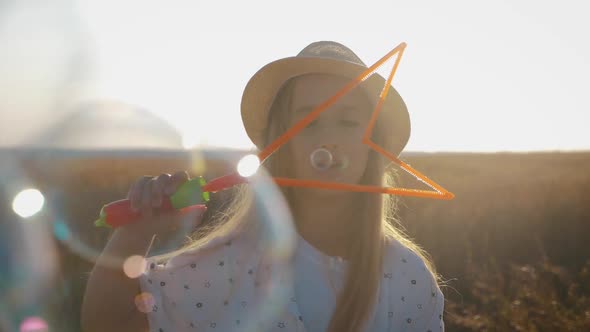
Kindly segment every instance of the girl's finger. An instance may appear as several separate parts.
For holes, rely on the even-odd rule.
[[[133,184],[129,194],[128,195],[129,200],[130,198],[130,202],[131,208],[135,211],[139,211],[140,207],[141,207],[142,193],[144,185],[152,178],[148,176],[144,176],[137,181]]]
[[[151,187],[152,198],[151,202],[152,204],[151,206],[155,208],[161,206],[162,202],[163,193],[165,185],[168,183],[171,176],[170,174],[161,174],[154,180],[152,188]]]
[[[143,216],[150,217],[153,215],[152,212],[152,190],[153,184],[155,181],[154,179],[150,179],[144,184],[142,189],[141,198],[140,209]]]
[[[175,173],[171,176],[171,177],[169,182],[164,189],[164,193],[167,195],[171,195],[176,191],[179,186],[188,180],[189,180],[190,177],[187,171],[180,171]]]
[[[126,196],[127,199],[131,200],[134,190],[134,188],[136,184],[134,183],[132,183],[129,188],[128,192]]]

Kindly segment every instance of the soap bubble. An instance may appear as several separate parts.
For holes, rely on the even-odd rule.
[[[313,167],[319,170],[324,170],[328,169],[332,166],[333,162],[333,156],[331,152],[327,149],[322,147],[315,150],[311,153],[310,157],[310,161]]]
[[[57,172],[64,172],[62,179],[71,179],[72,183],[60,188],[60,193],[53,196],[51,211],[53,236],[74,255],[91,266],[118,269],[129,278],[141,278],[149,267],[147,262],[151,257],[168,254],[182,247],[193,233],[229,211],[230,207],[241,199],[243,192],[247,193],[255,212],[251,217],[259,226],[258,235],[268,264],[273,266],[273,274],[258,285],[265,300],[253,310],[259,312],[251,317],[260,317],[261,321],[243,321],[242,325],[257,324],[279,315],[286,284],[279,284],[279,274],[283,282],[288,283],[292,274],[289,259],[294,248],[296,237],[289,209],[279,188],[263,167],[255,168],[256,172],[246,178],[234,177],[249,182],[211,193],[201,225],[197,226],[190,213],[181,211],[176,215],[186,219],[179,227],[155,238],[143,237],[142,249],[132,255],[105,251],[109,241],[138,241],[139,235],[117,240],[126,226],[118,228],[98,227],[93,223],[98,218],[102,206],[126,197],[129,186],[144,174],[171,173],[183,169],[188,171],[193,178],[201,174],[207,182],[231,174],[237,174],[241,159],[257,157],[246,151],[229,152],[221,149],[194,149],[173,151],[157,151],[148,150],[131,153],[117,153],[109,154],[89,152],[76,152],[66,158],[55,160],[52,169]],[[154,296],[145,294],[134,300],[139,311],[148,310],[147,304]],[[160,212],[161,222],[170,222],[167,212]]]

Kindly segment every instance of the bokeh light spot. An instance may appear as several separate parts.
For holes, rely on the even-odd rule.
[[[19,331],[22,332],[45,332],[49,331],[48,326],[48,324],[42,318],[38,317],[29,317],[24,320],[23,321],[20,325]]]
[[[124,273],[130,278],[136,278],[140,276],[145,270],[147,266],[147,263],[144,257],[138,255],[134,255],[127,258],[124,263],[123,266]]]
[[[247,177],[251,176],[256,173],[260,165],[260,161],[257,156],[252,154],[249,154],[245,156],[238,162],[237,169],[238,173],[243,177]]]
[[[153,307],[155,303],[154,297],[149,293],[147,292],[142,292],[135,297],[135,303],[137,308],[140,312],[145,313],[151,312]]]
[[[24,218],[27,218],[32,216],[39,212],[42,208],[45,200],[44,197],[40,191],[36,189],[25,189],[17,194],[14,199],[12,205],[13,211],[20,216]]]

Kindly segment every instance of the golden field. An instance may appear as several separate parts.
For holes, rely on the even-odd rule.
[[[445,153],[422,153],[402,155],[403,160],[456,195],[452,201],[403,197],[399,199],[398,214],[406,232],[429,252],[445,282],[442,288],[446,298],[445,320],[447,331],[590,331],[590,152],[498,153],[493,154]],[[76,229],[74,235],[93,248],[100,248],[108,238],[108,231],[94,228],[92,224],[103,204],[124,197],[131,182],[142,175],[194,168],[191,159],[179,153],[149,154],[119,152],[114,156],[104,153],[100,154],[5,150],[0,150],[2,176],[8,179],[25,179],[45,192],[52,192],[48,202],[53,210],[38,217],[40,224],[55,217],[56,213]],[[51,276],[38,304],[38,310],[53,326],[52,331],[77,331],[81,300],[88,272],[92,267],[92,261],[82,257],[75,248],[59,241],[49,234],[58,256],[56,273]],[[10,194],[4,189],[0,211],[4,228],[17,220],[7,204]],[[409,176],[400,173],[400,186],[425,189],[420,183]],[[206,165],[209,176],[221,175],[225,167],[213,159]],[[2,291],[7,294],[16,280],[4,276]]]

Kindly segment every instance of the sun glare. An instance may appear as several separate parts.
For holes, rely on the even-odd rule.
[[[245,156],[238,162],[237,169],[238,173],[243,177],[247,177],[251,176],[256,173],[260,165],[260,161],[256,155],[250,154]]]
[[[36,189],[25,189],[17,194],[14,199],[12,205],[13,211],[20,216],[24,218],[27,218],[32,216],[39,212],[42,208],[45,200],[44,197],[40,191]]]

